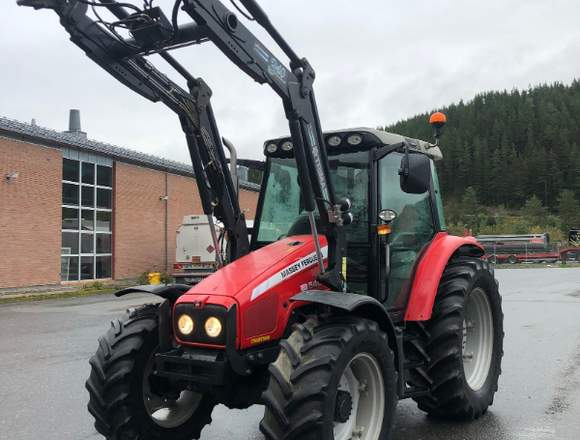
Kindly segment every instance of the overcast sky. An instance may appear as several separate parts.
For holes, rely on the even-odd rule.
[[[580,0],[440,0],[436,1],[418,0],[261,0],[261,4],[281,32],[301,56],[306,56],[317,71],[315,86],[323,129],[383,125],[463,99],[468,100],[482,90],[522,88],[543,82],[561,81],[567,83],[580,75]],[[127,89],[92,62],[72,43],[53,12],[16,6],[16,0],[0,0],[0,115],[28,122],[34,117],[39,125],[60,130],[67,129],[68,108],[81,108],[83,128],[91,138],[182,161],[189,159],[179,124],[175,116],[161,104],[151,103]],[[263,140],[286,134],[288,130],[279,98],[267,87],[256,84],[239,70],[213,46],[183,48],[175,54],[195,75],[204,77],[213,90],[213,104],[221,133],[237,144],[241,157],[260,158]],[[169,13],[173,0],[157,0]]]

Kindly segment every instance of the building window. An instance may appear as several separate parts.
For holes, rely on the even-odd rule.
[[[75,182],[79,182],[79,161],[64,158],[63,161],[63,180]]]
[[[112,274],[112,193],[113,189],[112,174],[112,161],[98,156],[67,150],[63,150],[62,215],[61,280],[72,281],[110,278]]]

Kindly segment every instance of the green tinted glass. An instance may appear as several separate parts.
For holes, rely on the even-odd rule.
[[[389,295],[388,300],[389,305],[393,305],[408,290],[411,273],[421,250],[432,238],[434,234],[434,228],[429,191],[422,194],[407,194],[401,190],[399,171],[403,154],[394,152],[384,157],[379,163],[380,209],[388,209],[393,210],[398,214],[392,225],[392,232],[389,237],[390,253]]]

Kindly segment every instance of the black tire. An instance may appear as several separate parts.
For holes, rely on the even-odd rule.
[[[364,353],[371,354],[379,366],[384,385],[384,414],[379,439],[384,440],[388,439],[398,398],[396,389],[397,375],[394,365],[394,356],[388,344],[387,335],[380,330],[376,322],[351,316],[333,317],[325,321],[310,319],[303,324],[296,325],[293,332],[288,339],[282,341],[280,354],[278,358],[270,367],[271,376],[269,385],[262,397],[265,407],[265,413],[260,425],[260,429],[268,440],[332,440],[339,383],[346,368],[355,357]]]
[[[420,409],[433,416],[447,419],[470,420],[479,418],[493,402],[494,396],[498,388],[498,380],[501,373],[501,363],[503,355],[503,315],[498,285],[489,263],[476,258],[458,257],[451,260],[443,273],[431,319],[425,325],[425,348],[430,360],[426,372],[432,383],[430,395],[415,398]],[[493,348],[491,354],[491,363],[485,381],[477,391],[473,390],[467,382],[464,366],[462,348],[465,317],[465,305],[470,295],[477,287],[479,292],[483,291],[489,302],[492,315],[493,329]],[[417,386],[425,383],[417,381]]]
[[[157,305],[147,305],[133,311],[122,321],[116,320],[111,323],[111,327],[104,336],[100,338],[98,350],[90,360],[91,372],[86,384],[90,397],[88,409],[95,419],[95,429],[109,440],[189,440],[198,438],[204,426],[211,423],[211,413],[215,404],[203,396],[197,408],[190,417],[178,426],[169,428],[160,426],[149,414],[144,403],[144,380],[147,366],[158,345]]]
[[[516,256],[512,255],[510,255],[507,260],[508,263],[510,264],[514,264],[518,263],[518,260]]]

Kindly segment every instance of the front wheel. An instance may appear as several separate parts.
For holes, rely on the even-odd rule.
[[[109,440],[189,440],[198,438],[204,426],[211,423],[211,415],[214,405],[207,397],[189,390],[174,390],[163,380],[153,375],[154,356],[158,348],[158,331],[157,306],[149,305],[135,310],[123,321],[113,321],[110,330],[99,340],[99,348],[90,360],[91,372],[86,384],[90,397],[88,409],[95,419],[95,429]]]
[[[297,326],[288,339],[281,342],[280,356],[270,367],[271,378],[268,388],[262,396],[265,406],[264,417],[259,427],[268,440],[346,440],[350,439],[371,440],[388,439],[398,398],[396,391],[397,374],[394,365],[394,358],[385,333],[380,330],[376,322],[349,316],[344,316],[322,321],[311,319]]]
[[[480,417],[493,402],[494,395],[498,388],[498,380],[501,373],[501,362],[503,354],[503,315],[498,285],[488,263],[476,258],[462,257],[452,259],[443,273],[431,319],[426,324],[425,348],[430,359],[427,372],[432,381],[431,391],[429,395],[416,398],[419,408],[434,416],[445,418],[471,420]]]

